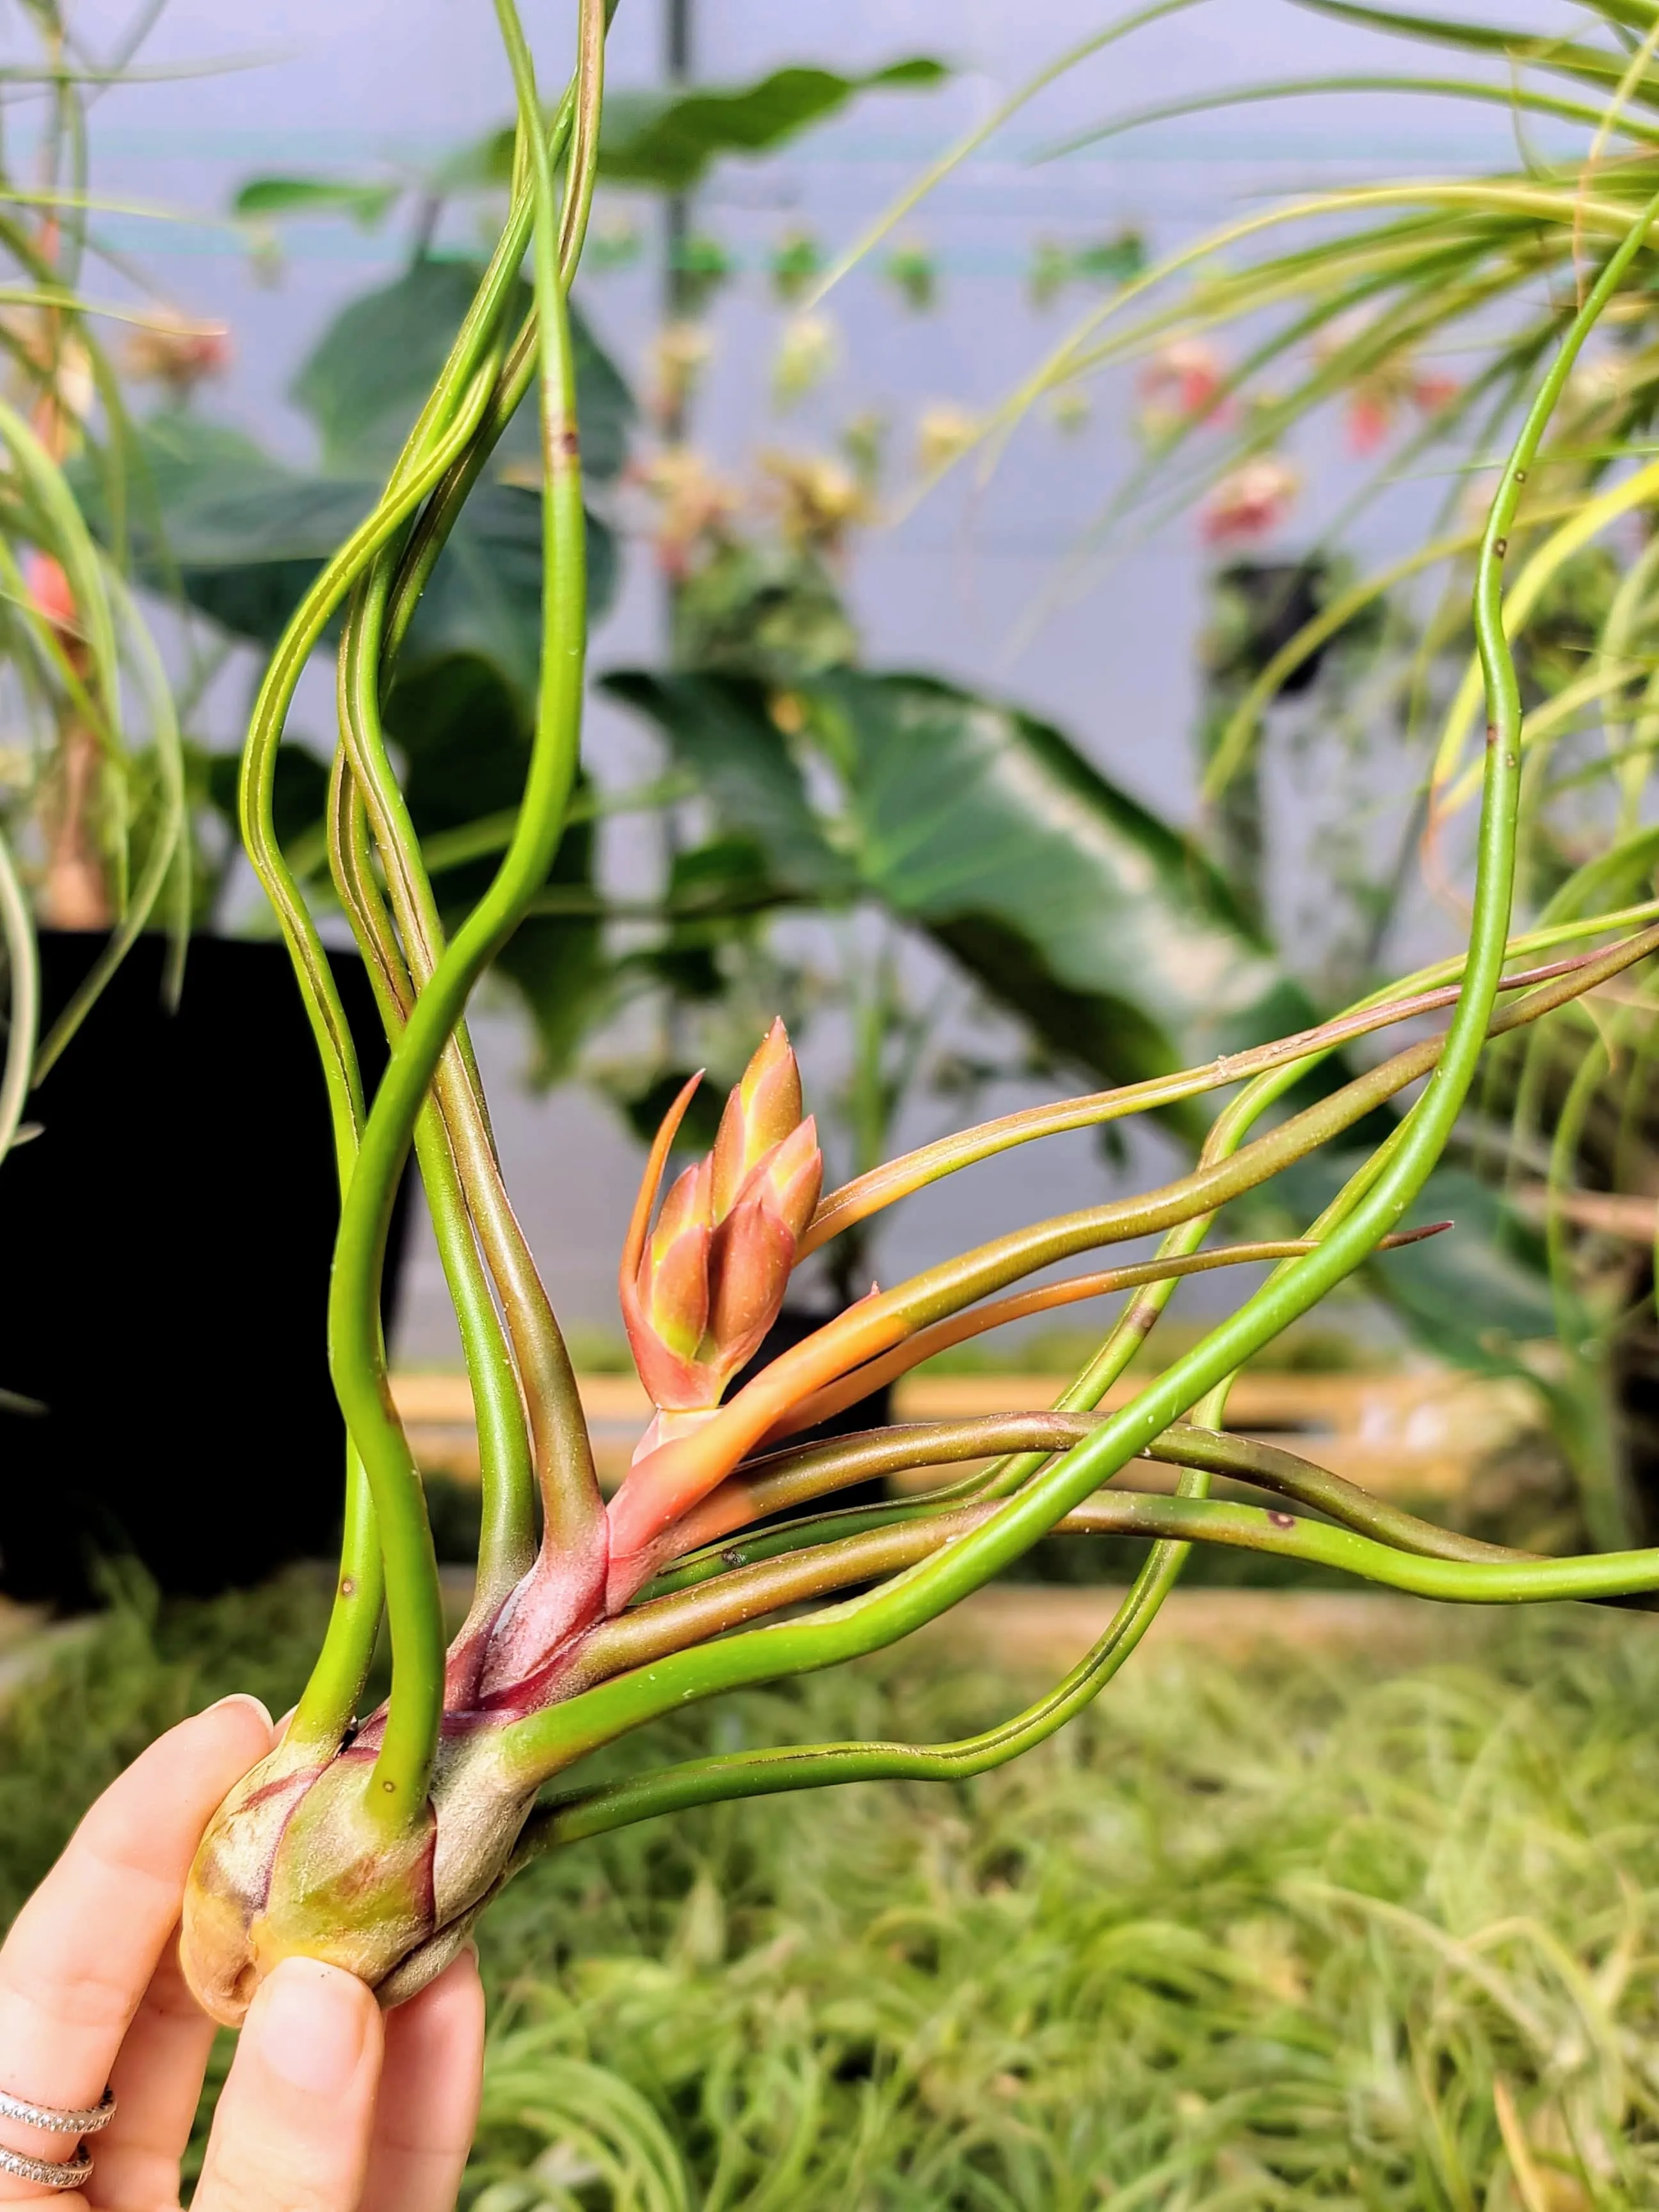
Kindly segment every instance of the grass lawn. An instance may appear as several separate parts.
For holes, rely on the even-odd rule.
[[[584,1845],[524,1876],[483,1924],[481,1953],[493,2000],[489,2081],[469,2203],[476,2212],[890,2212],[1067,2211],[1224,2212],[1314,2204],[1393,2212],[1563,2212],[1659,2203],[1659,1621],[1628,1612],[1565,1610],[1449,1630],[1443,1658],[1402,1674],[1282,1652],[1242,1667],[1193,1648],[1141,1654],[1085,1719],[1024,1762],[963,1788],[874,1786],[706,1811]],[[231,1687],[253,1688],[280,1711],[299,1680],[321,1611],[318,1586],[300,1577],[217,1606],[120,1608],[0,1713],[0,1915],[15,1911],[92,1793],[161,1726]],[[1008,1707],[1010,1687],[903,1658],[688,1716],[628,1749],[630,1759],[818,1735],[951,1735]]]

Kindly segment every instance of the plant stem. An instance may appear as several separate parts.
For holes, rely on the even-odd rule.
[[[541,351],[540,410],[544,471],[542,668],[531,762],[519,823],[495,878],[443,952],[412,1008],[363,1129],[359,1155],[342,1212],[330,1297],[329,1352],[337,1394],[373,1484],[381,1528],[393,1650],[393,1680],[386,1729],[366,1801],[392,1826],[404,1826],[422,1816],[442,1711],[444,1636],[435,1568],[418,1475],[389,1395],[376,1324],[386,1238],[398,1177],[427,1093],[477,975],[510,934],[552,864],[574,777],[580,736],[585,645],[585,538],[569,332],[556,260],[556,206],[532,62],[511,0],[496,0],[529,154],[536,209],[532,246]]]
[[[677,1534],[700,1547],[656,1577],[639,1601],[647,1605],[726,1573],[893,1522],[935,1516],[964,1504],[990,1502],[988,1495],[951,1486],[906,1499],[754,1530],[753,1522],[854,1484],[1012,1449],[1028,1452],[1036,1466],[1093,1432],[1105,1415],[1050,1410],[902,1425],[771,1455],[720,1487]],[[1186,1423],[1175,1423],[1143,1455],[1144,1461],[1228,1477],[1312,1507],[1341,1524],[1401,1549],[1451,1559],[1493,1560],[1530,1556],[1449,1531],[1387,1504],[1322,1468],[1264,1443]],[[726,1533],[747,1528],[752,1532],[725,1542]]]
[[[1277,1069],[1293,1068],[1296,1081],[1345,1042],[1455,1004],[1459,992],[1442,981],[1462,976],[1462,957],[1436,965],[1372,995],[1317,1027],[1176,1073],[1019,1111],[935,1140],[827,1194],[800,1242],[801,1258],[884,1206],[957,1170],[1044,1136],[1091,1127],[1167,1106]],[[1653,919],[1659,902],[1650,901],[1620,912],[1517,936],[1508,946],[1508,957]],[[1501,988],[1507,993],[1571,971],[1571,961],[1504,977]]]
[[[465,1029],[459,1022],[436,1076],[438,1100],[477,1237],[501,1296],[529,1418],[550,1540],[575,1552],[592,1540],[601,1503],[574,1377],[552,1310],[505,1191]],[[379,708],[390,654],[381,637],[386,597],[392,583],[389,548],[358,593],[341,650],[342,733],[371,816],[415,989],[423,989],[444,950],[444,934],[415,831],[386,750]],[[578,72],[546,138],[522,129],[515,153],[514,202],[507,224],[445,374],[453,390],[489,342],[531,234],[537,193],[524,183],[540,159],[547,168],[568,136],[571,140],[568,179],[560,227],[561,263],[574,268],[591,202],[603,62],[604,10],[589,6],[581,19]],[[484,1603],[521,1551],[532,1507],[529,1494],[514,1495],[514,1449],[495,1466],[489,1490],[490,1574],[481,1576],[477,1603]],[[501,1376],[493,1376],[481,1406],[481,1424],[523,1426],[516,1385],[509,1410]],[[425,578],[447,532],[425,528]],[[422,429],[437,416],[431,404],[405,451],[404,466],[418,456]],[[493,441],[481,432],[468,456],[486,453]]]
[[[1433,1069],[1459,1035],[1456,1021],[1447,1035],[1407,1048],[1283,1123],[1230,1158],[1212,1158],[1163,1188],[1014,1231],[854,1306],[779,1357],[694,1433],[664,1443],[635,1463],[607,1510],[612,1531],[612,1608],[630,1594],[647,1547],[738,1464],[805,1394],[823,1387],[927,1324],[1045,1265],[1081,1251],[1185,1223],[1193,1243],[1201,1238],[1216,1208],[1262,1183]],[[1527,1024],[1659,947],[1659,927],[1583,963],[1492,1018],[1493,1036]],[[1266,1342],[1304,1308],[1273,1304],[1271,1282],[1227,1326],[1259,1326]],[[1235,1361],[1200,1380],[1164,1417],[1173,1419],[1236,1364]],[[1292,1266],[1291,1280],[1304,1268],[1331,1265],[1334,1240]],[[1366,1254],[1393,1229],[1413,1190],[1370,1240]],[[1296,1078],[1286,1067],[1267,1079],[1288,1086]],[[1360,1263],[1348,1257],[1343,1273]]]
[[[1150,1535],[1185,1547],[1195,1538],[1323,1563],[1406,1589],[1415,1589],[1401,1559],[1486,1575],[1497,1601],[1515,1594],[1504,1576],[1534,1566],[1592,1567],[1601,1558],[1559,1562],[1473,1542],[1385,1508],[1337,1478],[1285,1455],[1249,1456],[1249,1442],[1179,1427],[1157,1457],[1197,1478],[1249,1469],[1244,1479],[1382,1528],[1385,1537],[1302,1520],[1261,1507],[1212,1504],[1191,1489],[1170,1498],[1137,1491],[1109,1492],[1083,1503],[1052,1527],[1050,1534]],[[573,1663],[578,1680],[593,1681],[660,1660],[767,1613],[902,1570],[985,1524],[996,1503],[980,1500],[939,1509],[918,1506],[876,1509],[861,1526],[831,1541],[780,1551],[781,1530],[732,1548],[734,1565],[599,1624],[584,1641]],[[1626,1565],[1610,1583],[1547,1590],[1547,1595],[1620,1595],[1659,1585],[1659,1550],[1621,1554]],[[1043,1426],[1087,1435],[1095,1423],[1050,1415]],[[1449,1596],[1466,1594],[1450,1583],[1423,1586],[1420,1595]],[[1476,1602],[1488,1585],[1477,1581],[1467,1593]]]
[[[1229,1267],[1280,1261],[1314,1249],[1312,1238],[1291,1238],[1243,1243],[1173,1257],[1161,1257],[1054,1283],[979,1306],[921,1329],[891,1351],[853,1370],[840,1381],[796,1402],[763,1441],[767,1443],[818,1425],[942,1352],[1016,1321],[1128,1289]],[[1386,1239],[1379,1250],[1419,1242],[1451,1224],[1437,1224],[1430,1228]]]
[[[549,1545],[574,1555],[592,1544],[603,1506],[574,1374],[549,1298],[502,1182],[463,1024],[459,1023],[436,1072],[437,1096],[477,1239],[500,1293],[525,1399]],[[445,948],[446,939],[414,828],[388,757],[380,715],[380,618],[388,578],[384,561],[358,593],[339,654],[343,744],[373,825],[416,994],[425,988]],[[527,1491],[512,1516],[527,1527],[534,1505]]]
[[[271,807],[276,749],[297,679],[337,607],[382,549],[392,544],[434,486],[451,479],[457,461],[469,451],[487,413],[495,383],[487,360],[527,240],[532,210],[529,193],[517,194],[510,222],[433,394],[423,410],[386,495],[306,594],[268,668],[254,711],[243,759],[240,800],[245,843],[283,928],[319,1050],[328,1088],[342,1189],[352,1173],[363,1108],[355,1052],[327,961],[297,883],[277,844]],[[295,1721],[309,1718],[319,1732],[347,1725],[366,1673],[379,1619],[383,1570],[373,1503],[355,1449],[351,1454],[345,1540],[338,1595],[322,1655]],[[567,94],[554,126],[556,137],[567,131],[574,94]]]
[[[328,1096],[337,1176],[343,1196],[354,1169],[364,1104],[356,1054],[325,948],[276,836],[273,810],[276,759],[294,689],[333,614],[380,545],[393,536],[443,469],[471,425],[465,406],[453,431],[396,498],[385,498],[346,542],[302,599],[268,665],[252,716],[239,778],[239,811],[245,848],[278,920],[318,1048]],[[374,1500],[356,1444],[349,1448],[345,1524],[336,1600],[323,1648],[295,1716],[295,1726],[320,1742],[337,1739],[349,1723],[370,1662],[380,1613],[384,1575]]]
[[[518,1376],[475,1239],[441,1094],[422,1109],[415,1133],[416,1150],[447,1283],[457,1316],[477,1415],[483,1511],[474,1602],[457,1643],[465,1644],[476,1619],[493,1612],[526,1569],[534,1553],[532,1468]],[[330,839],[333,878],[374,983],[387,1036],[400,1034],[416,992],[368,866],[361,797],[342,750],[337,750],[331,783]],[[452,1040],[439,1077],[465,1079],[458,1040]]]
[[[8,995],[3,1074],[0,1076],[0,1161],[15,1143],[32,1079],[32,1067],[38,1035],[40,1005],[39,963],[32,921],[6,839],[0,834],[0,933],[5,947]]]
[[[1567,1447],[1590,1540],[1601,1548],[1614,1549],[1629,1544],[1636,1520],[1616,1415],[1611,1404],[1607,1343],[1593,1328],[1573,1278],[1561,1195],[1571,1183],[1586,1119],[1612,1063],[1608,1041],[1599,1034],[1587,1042],[1557,1112],[1549,1154],[1545,1238],[1557,1337],[1566,1363],[1560,1395],[1572,1408],[1572,1419],[1556,1425]]]
[[[420,518],[405,549],[389,601],[386,625],[389,650],[395,653],[442,548],[483,468],[527,393],[535,374],[538,346],[537,310],[532,307],[502,367],[489,408],[466,453],[457,460]],[[556,110],[549,131],[550,159],[556,159],[574,133],[560,231],[559,279],[567,293],[575,270],[590,210],[596,171],[605,24],[603,0],[582,0],[578,77]],[[522,213],[516,204],[502,240],[516,270],[530,238],[531,195],[524,194]]]
[[[333,616],[380,547],[396,536],[466,441],[487,392],[479,388],[441,444],[394,495],[388,494],[356,530],[307,592],[271,658],[257,697],[241,762],[238,804],[244,845],[274,910],[290,955],[320,1056],[329,1097],[337,1162],[343,1189],[352,1172],[363,1104],[355,1047],[320,938],[276,837],[272,806],[277,749],[298,680]]]
[[[319,1763],[332,1756],[356,1711],[368,1670],[384,1604],[385,1580],[374,1498],[359,1454],[348,1442],[344,1514],[335,1595],[323,1642],[285,1736],[288,1747],[312,1748]]]
[[[555,1800],[532,1816],[515,1855],[514,1870],[542,1850],[696,1805],[861,1780],[888,1779],[962,1780],[1004,1763],[1052,1733],[1091,1698],[1145,1631],[1121,1613],[1106,1636],[1048,1698],[1001,1727],[956,1744],[924,1746],[876,1742],[795,1747],[694,1761]],[[1443,1601],[1469,1603],[1546,1602],[1634,1595],[1659,1587],[1659,1550],[1502,1564],[1458,1563],[1403,1553],[1340,1530],[1254,1508],[1195,1498],[1154,1498],[1125,1493],[1090,1501],[1059,1524],[1067,1533],[1154,1537],[1182,1546],[1204,1540],[1352,1572],[1398,1591]],[[870,1547],[869,1559],[897,1555],[902,1547]],[[917,1551],[935,1528],[905,1531]]]

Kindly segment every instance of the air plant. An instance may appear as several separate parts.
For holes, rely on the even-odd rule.
[[[181,1956],[192,1988],[217,2019],[240,2020],[263,1973],[295,1952],[334,1960],[397,2003],[441,1971],[489,1900],[533,1853],[685,1806],[858,1778],[971,1775],[1041,1740],[1096,1694],[1134,1648],[1197,1539],[1334,1564],[1394,1588],[1471,1600],[1610,1596],[1659,1586],[1659,1553],[1542,1559],[1495,1548],[1421,1522],[1291,1455],[1224,1434],[1226,1390],[1238,1366],[1374,1255],[1419,1233],[1401,1227],[1462,1110],[1488,1037],[1525,1029],[1659,951],[1659,901],[1510,937],[1521,704],[1501,620],[1501,565],[1522,485],[1573,361],[1659,208],[1650,206],[1607,262],[1534,399],[1486,524],[1476,611],[1489,705],[1480,867],[1468,951],[1301,1034],[1116,1090],[1024,1111],[940,1140],[821,1195],[819,1153],[787,1036],[775,1027],[726,1103],[715,1145],[658,1198],[694,1085],[684,1090],[653,1144],[621,1260],[623,1311],[656,1415],[620,1488],[603,1498],[564,1341],[503,1188],[464,1016],[475,981],[546,883],[578,770],[585,626],[580,471],[566,304],[589,209],[601,100],[605,0],[580,0],[576,68],[562,99],[545,110],[513,0],[496,0],[520,112],[510,211],[470,316],[375,508],[319,578],[271,660],[241,763],[243,834],[291,951],[328,1080],[343,1199],[328,1310],[331,1366],[350,1437],[343,1556],[332,1615],[314,1671],[277,1748],[230,1793],[201,1845],[185,1905]],[[415,605],[491,446],[533,387],[544,451],[544,639],[535,740],[511,842],[489,887],[452,936],[443,931],[382,731],[380,709]],[[1042,1699],[983,1735],[951,1744],[841,1743],[745,1752],[596,1783],[583,1763],[620,1735],[691,1700],[819,1668],[893,1644],[1056,1533],[1152,1537],[1149,1559],[1103,1639]],[[801,1261],[896,1199],[1015,1145],[1225,1091],[1195,1168],[1160,1188],[1021,1228],[858,1302],[736,1388]],[[478,1419],[483,1514],[474,1599],[448,1645],[420,1479],[390,1396],[380,1319],[380,1265],[398,1178],[413,1148],[460,1326]],[[1050,1411],[890,1428],[815,1443],[791,1440],[941,1346],[1033,1311],[1121,1291],[1130,1295],[1094,1357]],[[275,753],[300,670],[337,615],[339,729],[330,811],[333,884],[375,980],[392,1058],[368,1103],[317,931],[274,835]],[[1218,1210],[1422,1082],[1416,1100],[1303,1237],[1207,1246]],[[1098,1408],[1188,1273],[1249,1261],[1276,1263],[1265,1285],[1117,1413]],[[1279,1121],[1267,1118],[1302,1076],[1350,1043],[1440,1010],[1451,1019]],[[836,1492],[874,1476],[952,1466],[968,1471],[902,1502],[838,1510]],[[1036,1269],[1148,1233],[1163,1237],[1154,1258],[1020,1290]],[[389,1698],[367,1717],[358,1708],[383,1610],[393,1655]],[[1111,1486],[1143,1455],[1179,1469],[1173,1498]],[[534,270],[534,312],[516,331],[504,321],[526,252]],[[1218,1472],[1269,1493],[1266,1507],[1211,1499]]]
[[[101,318],[121,320],[150,369],[179,385],[211,370],[223,335],[195,328],[157,302],[112,309],[86,296],[87,262],[100,252],[91,222],[103,204],[86,191],[87,106],[125,67],[95,64],[70,34],[56,0],[27,10],[41,52],[10,73],[38,87],[43,107],[38,158],[27,184],[0,162],[0,263],[4,268],[0,335],[0,659],[8,737],[0,777],[0,933],[10,1004],[5,1074],[0,1080],[0,1157],[17,1140],[27,1090],[46,1078],[141,929],[164,921],[181,954],[191,904],[185,761],[177,709],[160,658],[128,585],[125,544],[132,502],[131,436],[116,367],[95,332]],[[42,1039],[33,921],[108,934],[98,958]],[[109,526],[100,544],[87,517],[94,504]]]

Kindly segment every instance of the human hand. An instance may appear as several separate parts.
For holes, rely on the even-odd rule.
[[[227,1790],[272,1747],[273,1726],[256,1699],[233,1697],[179,1725],[158,1740],[92,1806],[57,1865],[19,1916],[0,1954],[0,2090],[33,2105],[71,2109],[95,2106],[108,2083],[118,2106],[108,2128],[87,2138],[94,2171],[77,2190],[49,2190],[0,2169],[0,2204],[84,2206],[96,2212],[161,2212],[179,2203],[179,2160],[189,2138],[216,2028],[190,1996],[177,1962],[176,1931],[186,1875],[204,1830]],[[452,2212],[477,2118],[482,2073],[483,1999],[475,1960],[466,1953],[416,1997],[384,2016],[366,1985],[335,1967],[297,1958],[280,1964],[256,1994],[218,2106],[193,2212]],[[28,2158],[61,2162],[75,2156],[76,2140],[0,2117],[0,2146]]]

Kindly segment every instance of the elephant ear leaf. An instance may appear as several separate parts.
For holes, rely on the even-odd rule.
[[[483,270],[471,259],[426,255],[417,258],[395,282],[351,301],[335,318],[302,367],[293,386],[292,398],[313,422],[321,439],[325,470],[343,475],[371,476],[394,457],[438,375],[476,292]],[[623,467],[635,409],[626,383],[573,304],[572,331],[584,472],[590,481],[608,481]],[[537,459],[535,410],[522,408],[499,449],[501,459],[533,465]],[[507,328],[515,330],[531,305],[529,287],[520,282],[507,308]]]
[[[811,801],[804,776],[768,709],[759,686],[740,680],[703,676],[619,671],[603,678],[602,689],[657,724],[678,763],[694,776],[727,831],[751,840],[763,851],[780,895],[838,902],[860,889],[855,867],[831,842]]]
[[[605,688],[658,723],[678,761],[693,773],[726,830],[754,838],[785,893],[832,902],[869,896],[930,936],[1027,1027],[1054,1060],[1112,1083],[1164,1072],[1307,1025],[1315,1012],[1270,949],[1241,919],[1220,877],[1186,840],[1109,781],[1058,730],[1013,708],[928,678],[841,672],[800,684],[791,696],[841,790],[835,819],[816,806],[800,764],[757,684],[708,676],[626,673],[607,678]]]
[[[188,410],[158,412],[140,426],[135,447],[139,465],[130,529],[135,566],[143,581],[164,592],[181,587],[186,598],[231,634],[266,646],[275,642],[309,583],[343,536],[354,528],[373,500],[373,485],[301,471],[270,456],[242,434]],[[89,471],[81,471],[73,480],[94,527],[106,535],[110,525],[100,487]]]
[[[539,494],[519,483],[485,480],[473,488],[417,609],[406,651],[411,665],[464,653],[493,660],[527,702],[535,696],[541,638],[542,520]],[[608,525],[590,511],[586,517],[587,595],[591,619],[597,622],[611,604],[619,569],[617,538]]]
[[[321,439],[324,468],[344,474],[366,475],[393,458],[438,374],[476,289],[479,274],[474,263],[452,258],[423,256],[392,283],[350,301],[331,321],[296,376],[289,396],[313,423]]]
[[[918,56],[860,76],[847,76],[817,67],[787,66],[746,87],[706,88],[683,94],[622,92],[607,99],[599,153],[599,174],[611,182],[672,191],[690,190],[714,160],[728,154],[757,157],[837,113],[862,90],[929,88],[945,81],[950,71],[938,60]]]
[[[844,672],[803,688],[812,727],[846,792],[845,831],[862,880],[895,914],[925,931],[1034,1031],[1053,1056],[1115,1084],[1190,1065],[1307,1024],[1314,1009],[1267,945],[1245,925],[1218,873],[1185,839],[1102,775],[1059,730],[1014,708],[924,677]]]
[[[134,536],[142,574],[166,589],[177,579],[189,599],[232,634],[272,644],[324,562],[372,505],[382,471],[413,421],[472,297],[479,270],[468,262],[421,260],[395,283],[351,302],[335,320],[303,369],[294,390],[319,432],[325,464],[316,471],[296,469],[266,454],[246,436],[187,410],[152,416],[139,432],[143,474]],[[473,489],[417,611],[407,649],[412,661],[470,653],[491,657],[527,697],[534,694],[540,632],[542,547],[533,410],[522,410],[499,450],[499,466]],[[624,381],[584,326],[577,326],[575,344],[585,471],[600,481],[624,465],[634,405]],[[611,604],[618,568],[615,536],[603,521],[588,516],[588,599],[595,619]]]

